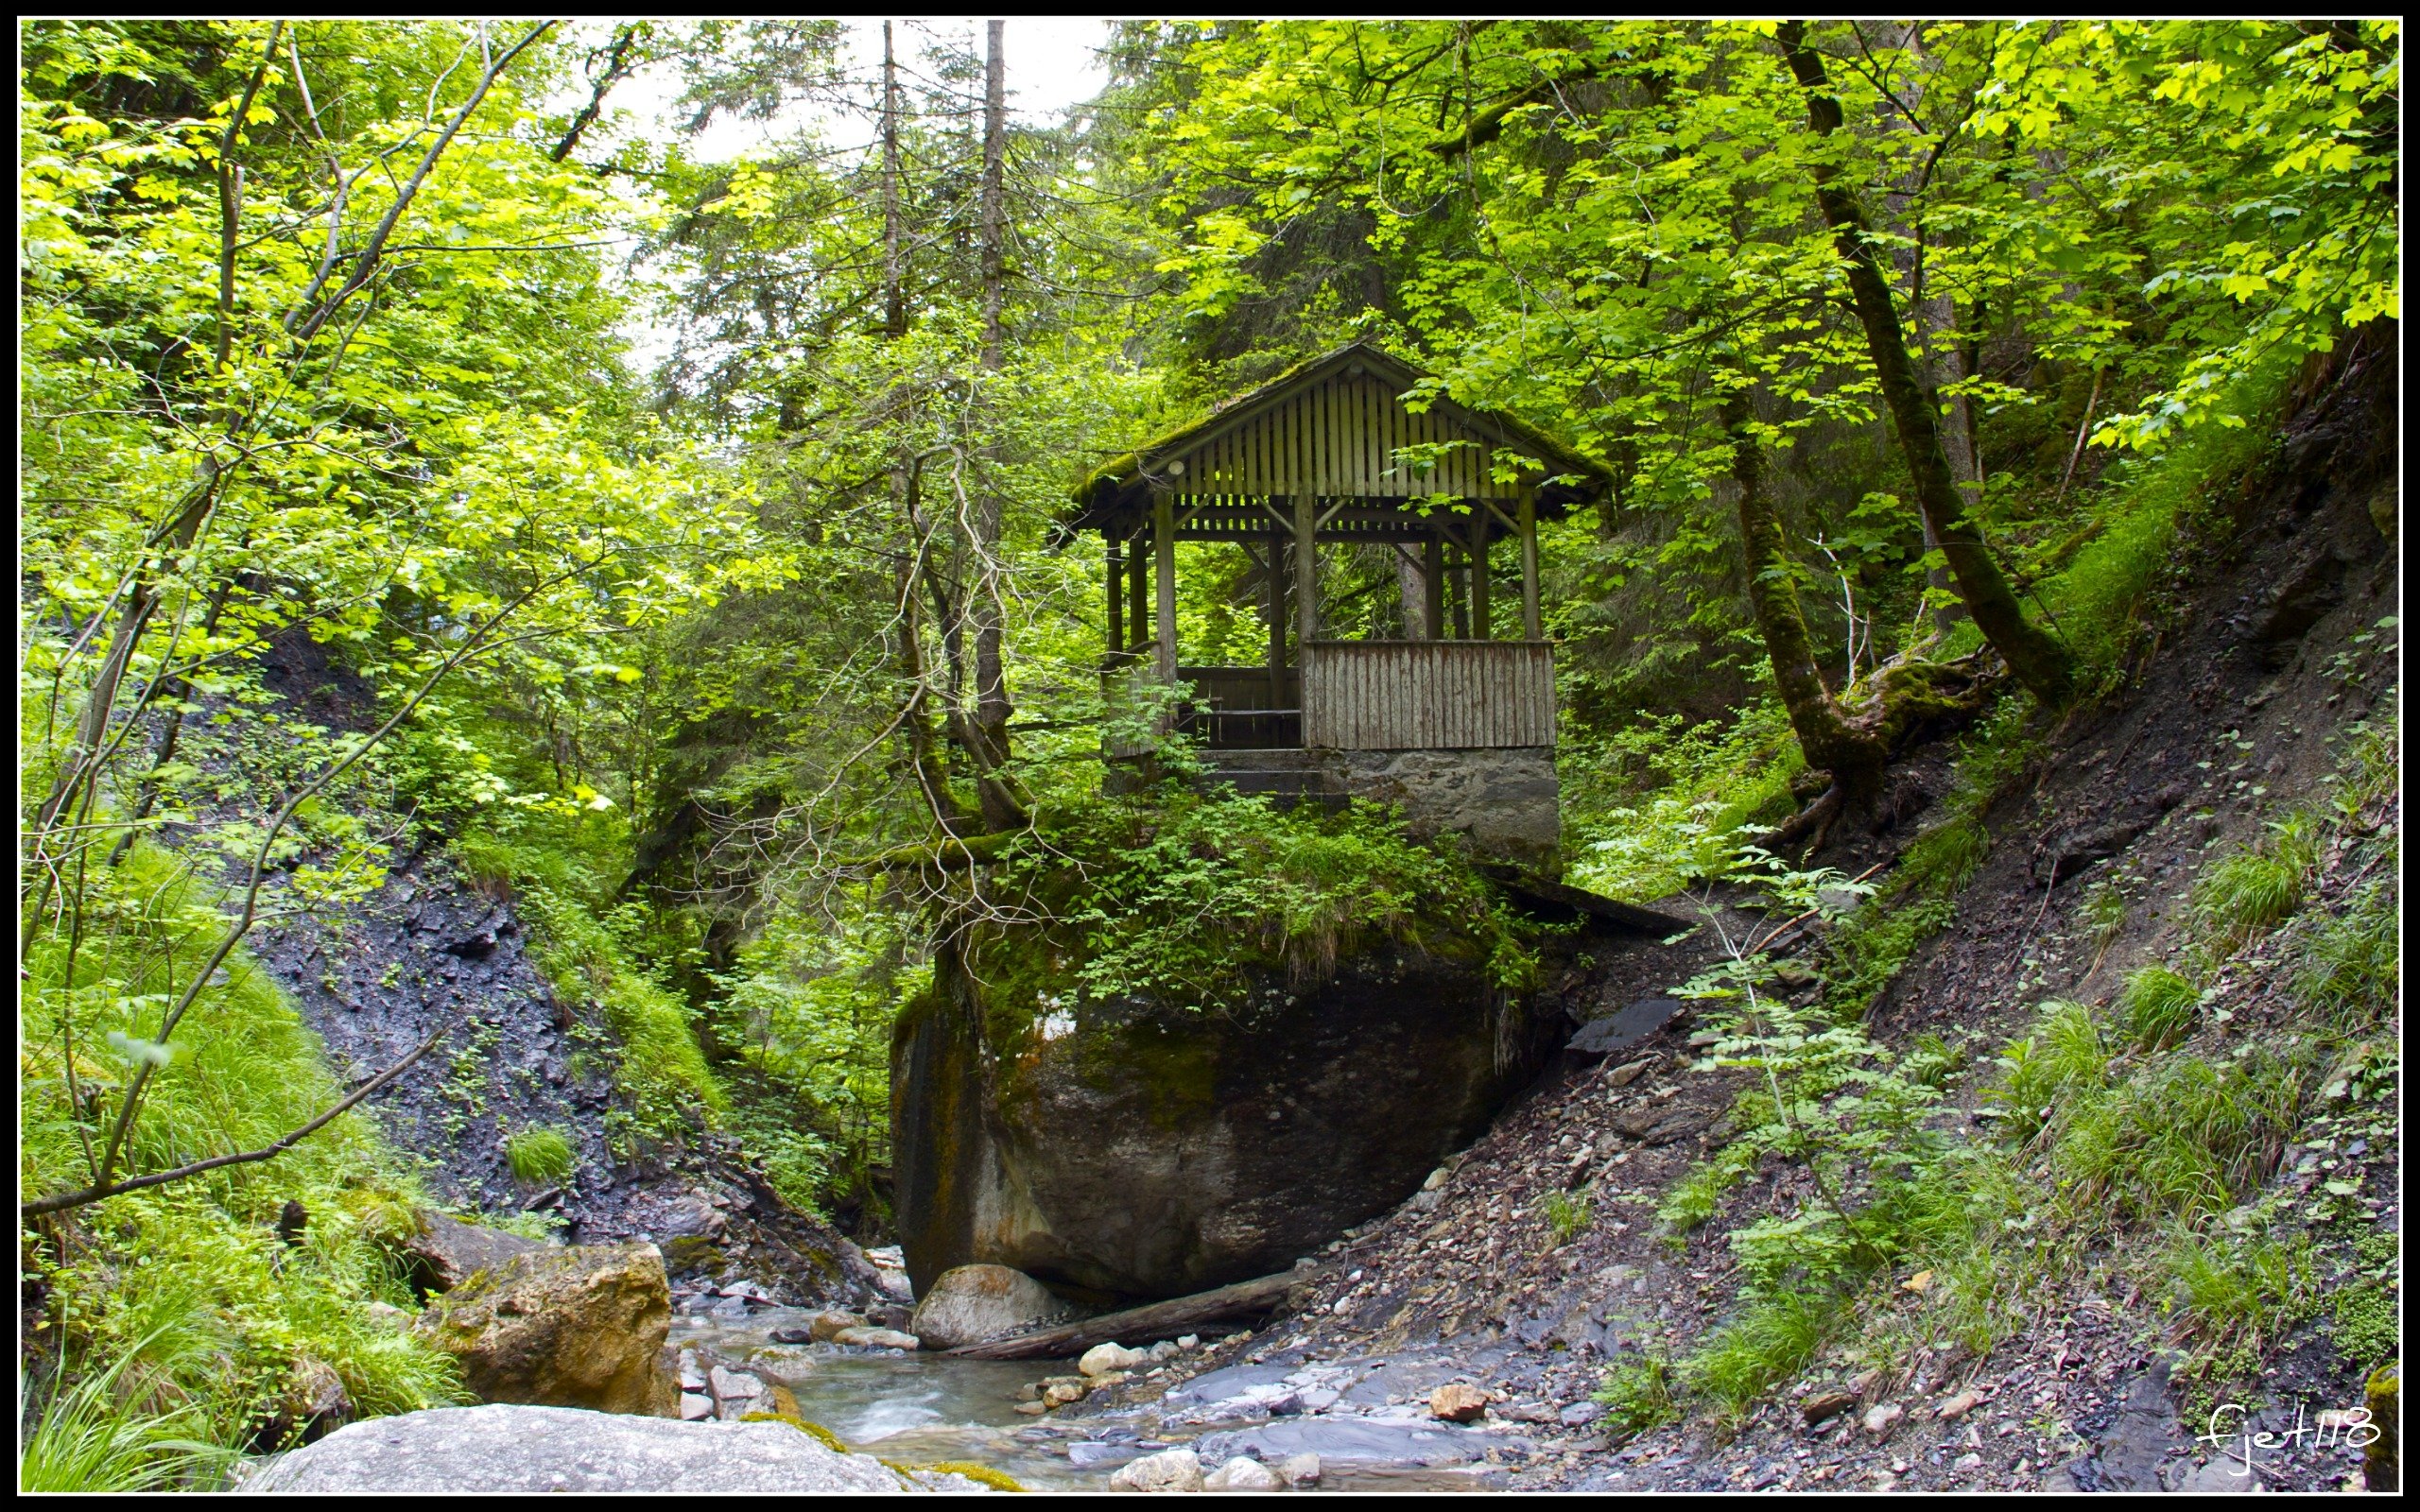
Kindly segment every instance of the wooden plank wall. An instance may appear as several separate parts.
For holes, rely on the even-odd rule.
[[[1553,747],[1557,739],[1552,647],[1545,642],[1314,642],[1303,675],[1305,745],[1334,749],[1433,749]]]
[[[1313,494],[1322,498],[1391,498],[1441,493],[1461,498],[1514,499],[1518,485],[1496,482],[1490,474],[1486,440],[1433,412],[1412,415],[1387,385],[1366,376],[1332,379],[1183,454],[1185,470],[1172,490],[1182,496]],[[1467,440],[1445,454],[1431,472],[1419,474],[1398,465],[1392,454],[1398,446]]]

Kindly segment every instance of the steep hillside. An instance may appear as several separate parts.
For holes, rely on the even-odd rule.
[[[2244,1478],[2205,1440],[2213,1411],[2282,1430],[2361,1404],[2368,1372],[2394,1355],[2400,1227],[2396,505],[2390,358],[2340,365],[2252,472],[2223,480],[2170,564],[2167,592],[2118,688],[2054,724],[2013,702],[1949,752],[1910,764],[1940,796],[1893,833],[1841,835],[1823,859],[1850,874],[1882,864],[1877,896],[1817,935],[1745,918],[1726,888],[1699,937],[1671,949],[1668,988],[1721,956],[1717,940],[1773,938],[1755,1008],[1718,997],[1601,1063],[1577,1054],[1398,1212],[1341,1240],[1304,1314],[1214,1354],[1210,1363],[1389,1365],[1417,1395],[1455,1378],[1490,1388],[1518,1485],[1595,1488],[2227,1488]],[[2361,1466],[2342,1430],[2254,1455],[2266,1488],[2333,1489]]]

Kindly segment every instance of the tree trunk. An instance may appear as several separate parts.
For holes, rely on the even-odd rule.
[[[1817,164],[1812,169],[1817,199],[1847,268],[1850,286],[1881,388],[1894,423],[1922,510],[1974,619],[2018,679],[2047,704],[2062,703],[2073,688],[2072,658],[2059,642],[2030,622],[1966,512],[1944,449],[1934,398],[1916,374],[1887,281],[1870,244],[1862,207],[1830,164]],[[1806,45],[1804,23],[1788,21],[1777,31],[1786,60],[1806,95],[1810,127],[1818,135],[1829,137],[1841,126],[1841,112],[1817,54]]]
[[[946,1350],[955,1357],[1003,1360],[1077,1356],[1098,1344],[1115,1342],[1140,1344],[1184,1334],[1201,1325],[1228,1319],[1262,1315],[1277,1308],[1294,1288],[1317,1278],[1317,1271],[1293,1271],[1238,1282],[1206,1292],[1111,1314],[1074,1323]]]
[[[899,199],[900,159],[898,138],[898,90],[891,22],[884,21],[883,33],[881,131],[882,163],[880,193],[883,226],[883,269],[884,334],[892,340],[906,335],[907,327],[903,269],[903,239]]]
[[[1730,396],[1723,416],[1734,448],[1733,471],[1737,489],[1737,510],[1750,600],[1774,672],[1776,685],[1810,767],[1828,771],[1844,797],[1862,805],[1876,791],[1887,752],[1872,734],[1853,729],[1821,679],[1778,519],[1764,490],[1760,446],[1747,427],[1752,413],[1745,390]]]
[[[974,523],[977,582],[972,610],[975,624],[976,686],[973,753],[986,779],[981,787],[985,821],[994,829],[1023,828],[1028,815],[1005,783],[993,779],[1010,758],[1008,728],[1013,711],[1005,687],[1003,654],[1004,598],[1002,585],[1003,505],[994,477],[985,476],[977,489]],[[979,277],[983,332],[981,365],[986,373],[997,373],[1003,366],[1002,313],[1005,254],[1005,109],[1003,21],[988,22],[980,214]]]

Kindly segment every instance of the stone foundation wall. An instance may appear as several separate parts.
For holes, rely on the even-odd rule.
[[[1319,751],[1312,753],[1336,791],[1401,806],[1411,833],[1424,838],[1449,832],[1464,833],[1477,852],[1559,874],[1559,788],[1552,747]]]

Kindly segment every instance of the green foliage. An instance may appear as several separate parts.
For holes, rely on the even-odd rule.
[[[1657,1211],[1657,1217],[1676,1234],[1684,1234],[1706,1223],[1718,1210],[1721,1196],[1754,1169],[1759,1151],[1745,1142],[1733,1142],[1694,1166],[1668,1191]]]
[[[2306,940],[2292,982],[2297,1000],[2307,1011],[2342,1027],[2357,1029],[2376,1022],[2396,1004],[2399,982],[2398,948],[2400,919],[2395,916],[2393,887],[2381,881],[2366,885],[2353,895],[2344,910],[2323,922]]]
[[[2167,968],[2155,965],[2143,968],[2130,974],[2118,998],[2118,1010],[2127,1041],[2141,1050],[2161,1050],[2176,1043],[2191,1032],[2200,1004],[2200,989],[2194,982]]]
[[[1670,1364],[1659,1356],[1644,1355],[1628,1358],[1616,1365],[1608,1373],[1601,1387],[1592,1399],[1607,1405],[1606,1418],[1613,1429],[1625,1435],[1634,1435],[1663,1425],[1679,1415],[1673,1396]]]
[[[563,1131],[553,1127],[536,1127],[515,1131],[507,1141],[506,1153],[508,1164],[517,1180],[533,1185],[561,1181],[574,1170],[577,1157],[575,1148]]]
[[[715,1118],[728,1107],[727,1093],[708,1065],[694,1030],[695,1011],[648,966],[646,948],[654,942],[653,921],[644,904],[615,899],[614,816],[526,807],[504,809],[489,824],[458,837],[451,851],[465,877],[508,891],[532,932],[533,957],[561,1001],[596,1007],[614,1039],[615,1079],[627,1100],[630,1127],[644,1135],[661,1138],[695,1117]]]
[[[189,1399],[157,1412],[130,1400],[138,1382],[128,1378],[130,1366],[158,1367],[145,1357],[169,1330],[165,1327],[133,1342],[116,1359],[96,1367],[88,1363],[70,1385],[65,1373],[53,1370],[45,1396],[28,1402],[32,1376],[21,1369],[19,1421],[31,1427],[19,1443],[19,1484],[21,1493],[83,1493],[164,1490],[210,1482],[234,1456],[231,1450],[197,1435],[209,1432],[203,1412]]]
[[[296,1360],[307,1356],[334,1367],[361,1412],[396,1412],[452,1402],[461,1390],[450,1361],[372,1315],[369,1304],[413,1305],[388,1248],[403,1211],[420,1198],[365,1118],[351,1113],[271,1163],[229,1167],[188,1181],[111,1198],[88,1211],[91,1227],[64,1256],[43,1245],[28,1273],[49,1297],[32,1338],[70,1349],[69,1380],[50,1403],[66,1414],[47,1452],[101,1478],[134,1473],[157,1433],[228,1449],[245,1444],[273,1406]],[[42,940],[28,956],[22,1024],[26,1046],[58,1055],[86,1098],[96,1098],[128,1074],[147,1046],[156,1046],[164,987],[195,971],[220,930],[216,888],[147,843],[86,891],[87,924],[72,954],[63,941]],[[291,1005],[248,955],[237,953],[219,985],[206,988],[166,1051],[129,1143],[148,1166],[260,1147],[299,1127],[342,1095]],[[91,1178],[64,1077],[22,1079],[20,1180],[28,1192],[58,1190]],[[283,1246],[272,1228],[287,1199],[301,1202],[309,1219],[299,1246]],[[113,1384],[94,1394],[84,1385],[107,1373]]]
[[[1779,1291],[1755,1297],[1737,1318],[1711,1332],[1676,1370],[1686,1389],[1712,1401],[1728,1416],[1736,1419],[1770,1387],[1792,1378],[1806,1366],[1841,1319],[1844,1309],[1836,1297]]]
[[[2199,923],[2214,944],[2229,948],[2267,931],[2291,915],[2301,905],[2316,856],[2316,823],[2308,815],[2297,813],[2269,823],[2270,833],[2253,849],[2236,852],[2204,870],[2195,885],[2191,902]]]
[[[2399,1310],[2385,1287],[2374,1281],[2363,1281],[2337,1292],[2331,1314],[2333,1342],[2342,1358],[2364,1370],[2392,1357],[2398,1348],[2401,1334]]]
[[[1567,1245],[1589,1228],[1594,1217],[1589,1200],[1583,1195],[1576,1197],[1569,1194],[1558,1192],[1549,1194],[1540,1209],[1548,1225],[1551,1245],[1557,1248]]]
[[[2183,1229],[2174,1235],[2163,1258],[2174,1288],[2172,1300],[2197,1339],[2218,1349],[2239,1347],[2256,1349],[2316,1312],[2318,1290],[2308,1240],[2298,1235],[2278,1239],[2221,1233],[2205,1236]]]
[[[1762,701],[1745,710],[1728,726],[1710,721],[1685,729],[1682,715],[1644,716],[1594,748],[1586,742],[1570,742],[1564,751],[1565,806],[1580,818],[1568,827],[1581,840],[1570,872],[1573,883],[1613,897],[1645,903],[1668,897],[1728,868],[1748,826],[1778,818],[1790,797],[1790,779],[1805,764],[1776,702]],[[1618,784],[1626,774],[1634,782],[1658,783],[1639,798],[1625,800]]]
[[[1470,964],[1508,990],[1525,987],[1534,967],[1528,924],[1452,849],[1413,843],[1387,811],[1360,800],[1338,814],[1307,804],[1281,810],[1266,796],[1206,796],[1170,785],[1131,801],[1107,801],[1058,816],[1052,830],[1017,840],[999,870],[1002,882],[1035,894],[1063,891],[1053,912],[1081,933],[1084,958],[1074,978],[1094,1000],[1140,993],[1201,1010],[1238,1005],[1254,968],[1279,968],[1297,988],[1325,979],[1340,960],[1379,943]]]

